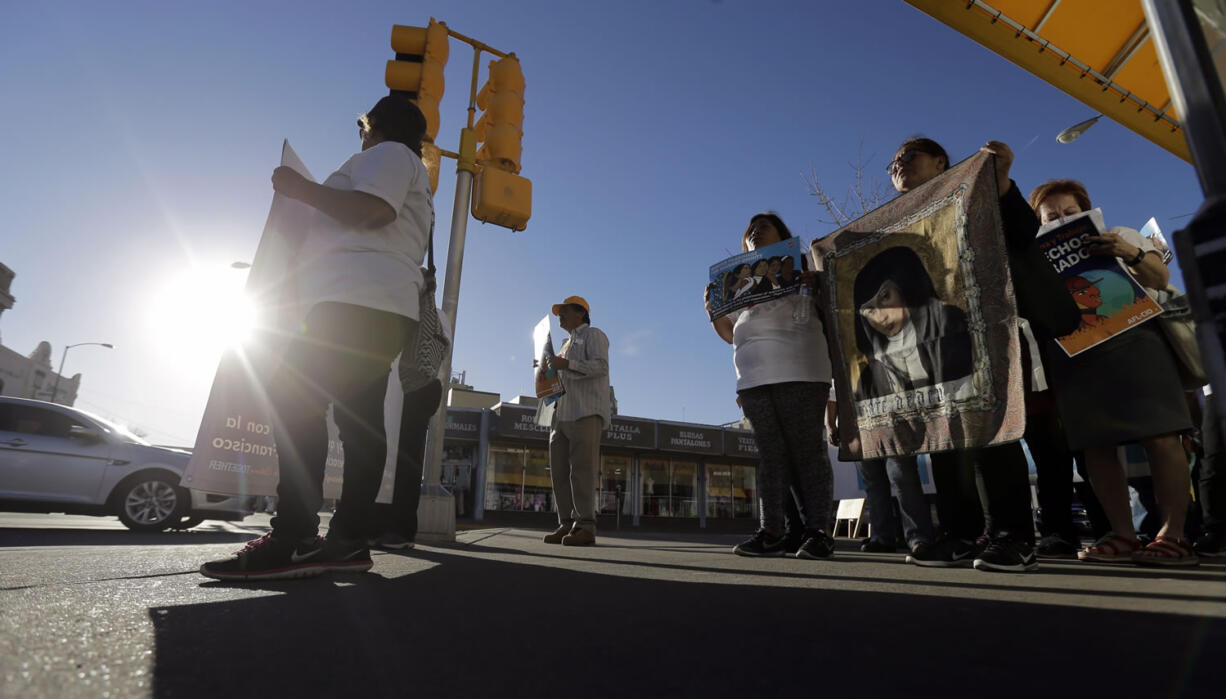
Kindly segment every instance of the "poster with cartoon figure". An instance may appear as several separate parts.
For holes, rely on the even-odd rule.
[[[1071,357],[1158,316],[1162,311],[1161,306],[1151,298],[1116,257],[1091,254],[1087,237],[1101,234],[1103,230],[1101,210],[1095,209],[1064,221],[1048,230],[1041,230],[1037,239],[1040,249],[1062,278],[1081,311],[1081,321],[1077,330],[1056,340],[1063,351]]]
[[[825,326],[839,403],[840,459],[848,461],[988,446],[1021,438],[1025,425],[1016,309],[1003,240],[997,190],[990,155],[978,154],[811,245],[813,261],[819,275],[818,296],[825,313]]]
[[[792,237],[771,245],[730,257],[710,267],[708,290],[710,301],[710,319],[714,320],[740,308],[798,292],[800,287],[800,273],[804,268],[803,245],[799,239]]]

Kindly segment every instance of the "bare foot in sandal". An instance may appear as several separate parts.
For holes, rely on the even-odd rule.
[[[1198,566],[1199,560],[1189,541],[1159,534],[1154,541],[1144,548],[1136,551],[1131,556],[1132,562],[1142,565],[1173,566]]]
[[[1142,549],[1140,542],[1135,539],[1128,539],[1109,532],[1093,544],[1078,552],[1078,559],[1085,561],[1115,563],[1128,563],[1133,562],[1133,555]]]

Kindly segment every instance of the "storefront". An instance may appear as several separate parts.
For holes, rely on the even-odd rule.
[[[621,526],[668,522],[705,528],[708,520],[752,520],[757,518],[756,481],[757,450],[750,432],[713,426],[616,416],[602,438],[596,499],[598,515],[615,521]],[[488,410],[449,408],[443,470],[443,483],[457,495],[457,516],[470,516],[478,520],[510,516],[521,518],[537,512],[542,522],[556,518],[549,464],[548,429],[535,424],[535,407],[502,402]],[[487,425],[486,439],[481,440],[481,424]],[[472,499],[460,505],[461,496]]]

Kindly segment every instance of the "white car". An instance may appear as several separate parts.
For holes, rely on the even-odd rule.
[[[48,402],[0,396],[0,511],[59,512],[76,514],[115,515],[131,530],[148,532],[191,528],[205,519],[239,520],[251,513],[249,498],[204,493],[179,486],[190,457],[189,451],[154,446],[124,428],[80,410]]]

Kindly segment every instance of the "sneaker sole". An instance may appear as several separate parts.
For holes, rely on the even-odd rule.
[[[931,561],[926,561],[915,558],[909,554],[906,558],[907,563],[923,567],[946,568],[950,568],[973,567],[974,560],[970,558],[961,559],[956,561],[945,561],[941,560]]]
[[[1005,572],[1025,572],[1035,570],[1039,567],[1037,561],[1029,564],[1024,563],[1015,565],[991,563],[982,559],[976,559],[973,563],[973,567],[978,570],[986,571]]]
[[[207,569],[207,565],[202,565],[199,570],[200,574],[211,579],[231,581],[250,581],[305,578],[318,576],[329,570],[324,564],[314,563],[307,565],[303,565],[263,571],[212,571]]]
[[[346,562],[330,562],[323,564],[325,570],[332,572],[349,573],[358,573],[370,570],[373,566],[373,561],[368,559],[363,560]]]
[[[802,549],[795,554],[795,557],[799,559],[814,560],[830,560],[834,555],[833,551],[824,556],[816,556]]]
[[[760,553],[743,550],[738,548],[734,548],[733,553],[740,556],[749,557],[785,557],[786,554],[782,551],[764,552]]]

